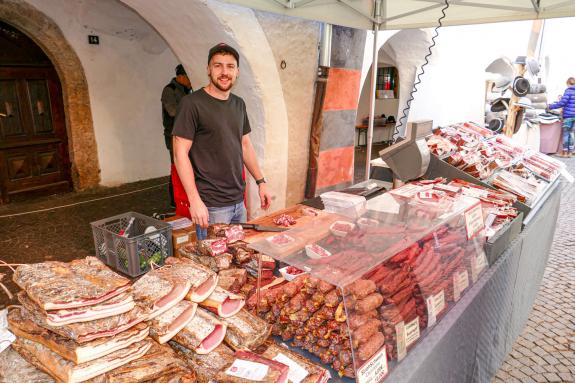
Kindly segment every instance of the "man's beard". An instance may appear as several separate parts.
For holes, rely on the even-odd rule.
[[[225,78],[229,79],[229,82],[227,86],[223,86],[218,83],[217,81],[218,79],[211,75],[210,76],[210,80],[213,85],[220,90],[224,92],[225,92],[231,89],[234,84],[234,82],[231,77],[227,76],[220,76],[220,78]]]

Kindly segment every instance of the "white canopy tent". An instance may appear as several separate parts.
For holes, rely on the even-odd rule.
[[[442,26],[476,24],[575,16],[575,0],[377,0],[221,0],[226,2],[240,5],[254,9],[290,16],[319,21],[329,24],[374,31],[373,60],[372,67],[377,68],[377,38],[379,30],[396,30],[403,29],[437,27],[439,18],[443,15],[441,11],[449,2],[449,9],[442,19]],[[371,148],[373,133],[375,102],[376,70],[372,70],[370,96],[370,109],[367,136],[366,179],[369,179],[370,171]]]

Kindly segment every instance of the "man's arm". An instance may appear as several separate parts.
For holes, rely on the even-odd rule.
[[[208,210],[200,197],[196,186],[193,168],[188,155],[194,141],[178,136],[173,136],[173,141],[174,161],[179,177],[186,192],[190,205],[190,212],[191,218],[194,223],[203,227],[208,227]]]
[[[167,112],[171,117],[175,117],[177,113],[177,102],[175,94],[175,91],[168,86],[166,86],[163,91],[162,94],[161,100],[164,107]]]
[[[565,107],[569,102],[569,95],[566,90],[560,101],[553,103],[547,107],[549,108],[547,109],[557,109]]]
[[[257,180],[263,178],[263,175],[259,166],[257,159],[256,154],[250,139],[249,134],[245,134],[242,139],[243,159],[245,165],[251,175]],[[271,203],[271,197],[267,190],[267,186],[264,182],[259,185],[259,193],[261,205],[261,208],[268,209]]]

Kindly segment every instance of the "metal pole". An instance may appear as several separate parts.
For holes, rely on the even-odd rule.
[[[370,87],[370,105],[366,147],[367,147],[365,171],[365,180],[369,180],[370,176],[370,165],[372,148],[373,134],[376,93],[377,70],[378,60],[378,40],[379,24],[374,23],[374,31],[373,54],[372,69]]]

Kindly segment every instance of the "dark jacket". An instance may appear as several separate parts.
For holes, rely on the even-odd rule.
[[[563,96],[561,100],[550,105],[549,104],[549,109],[554,109],[563,108],[563,118],[575,118],[575,85],[566,89]]]
[[[165,136],[171,136],[178,106],[182,98],[186,95],[190,93],[191,89],[188,89],[179,83],[178,83],[174,77],[169,84],[164,87],[161,98],[162,106],[162,116]]]

